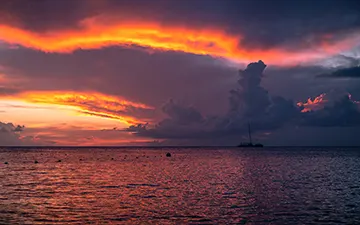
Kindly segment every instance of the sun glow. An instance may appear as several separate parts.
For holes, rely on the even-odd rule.
[[[88,117],[90,116],[105,119],[115,120],[121,123],[128,125],[140,123],[141,121],[130,114],[135,110],[151,110],[152,107],[139,103],[128,101],[119,97],[106,95],[94,92],[82,93],[84,92],[72,92],[57,92],[24,92],[12,96],[2,97],[2,100],[8,100],[2,103],[9,108],[35,109],[38,110],[66,111],[68,115],[83,117]]]

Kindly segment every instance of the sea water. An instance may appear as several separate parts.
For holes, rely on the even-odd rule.
[[[0,224],[7,224],[235,224],[360,224],[360,148],[270,148],[254,149],[224,148],[103,148],[0,148]],[[171,152],[171,157],[166,157],[167,152]]]

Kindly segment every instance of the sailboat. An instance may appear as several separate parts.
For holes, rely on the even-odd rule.
[[[247,143],[241,143],[236,147],[263,147],[263,144],[257,143],[258,144],[253,144],[252,141],[251,132],[250,123],[248,123],[248,128],[249,142]]]

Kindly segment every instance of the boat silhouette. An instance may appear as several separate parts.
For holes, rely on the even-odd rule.
[[[241,143],[236,147],[255,147],[253,148],[259,147],[263,147],[263,144],[259,143],[253,144],[252,141],[251,132],[250,123],[248,123],[248,128],[249,142],[245,143],[247,142],[243,143]]]

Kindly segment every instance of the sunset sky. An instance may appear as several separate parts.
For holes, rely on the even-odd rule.
[[[360,129],[360,3],[352,0],[300,1],[275,0],[99,0],[0,0],[0,146],[13,145],[103,145],[235,145],[245,140],[248,121],[252,124],[254,139],[267,145],[360,145],[358,136]]]

